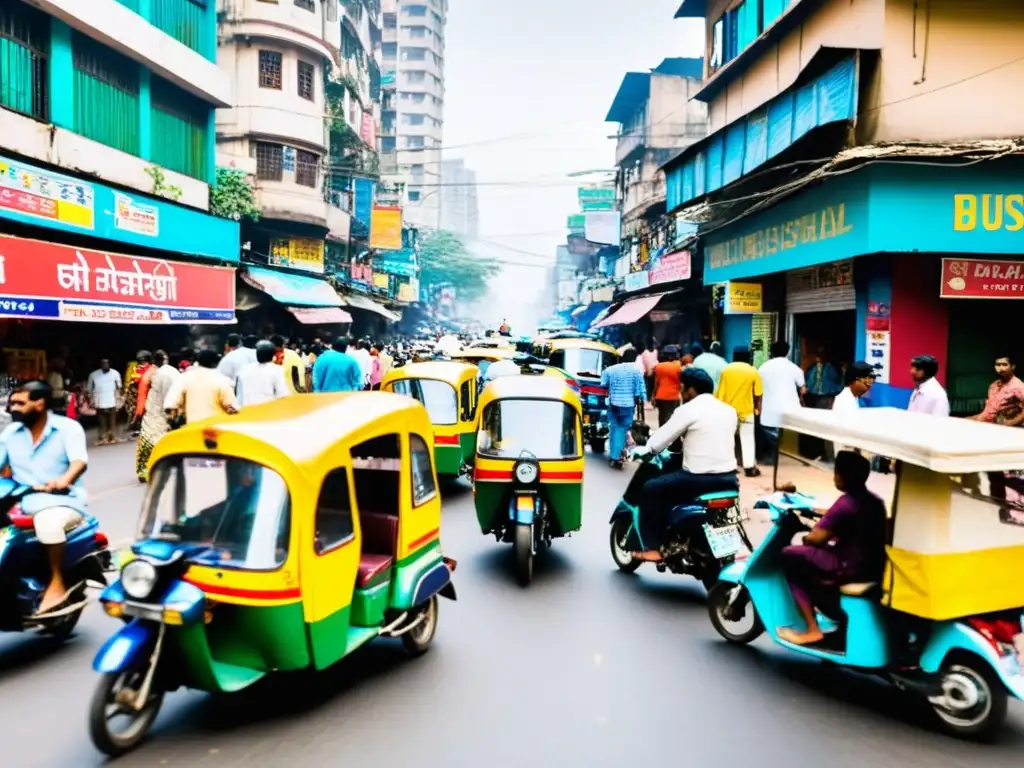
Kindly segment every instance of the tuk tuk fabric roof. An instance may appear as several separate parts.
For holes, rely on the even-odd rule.
[[[563,401],[567,400],[579,410],[580,406],[578,396],[565,382],[562,377],[537,375],[535,376],[513,376],[496,378],[486,386],[480,398],[481,404],[501,399],[529,399]]]
[[[782,427],[794,431],[923,467],[935,472],[952,475],[989,471],[1008,471],[1024,469],[1024,430],[962,419],[934,417],[893,408],[862,408],[855,412],[846,412],[801,408],[782,414]]]
[[[389,379],[417,378],[430,379],[452,382],[457,382],[467,378],[475,378],[478,372],[476,367],[468,363],[453,361],[427,361],[416,363],[411,363],[399,368],[393,368],[388,375]]]

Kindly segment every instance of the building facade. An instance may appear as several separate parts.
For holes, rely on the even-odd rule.
[[[720,330],[727,346],[750,345],[762,350],[776,337],[790,340],[794,358],[806,367],[820,356],[838,366],[860,359],[872,363],[879,378],[870,396],[872,405],[906,405],[912,390],[908,361],[913,355],[932,354],[940,360],[939,380],[947,386],[954,415],[978,412],[985,398],[995,357],[1018,354],[1018,343],[1002,318],[1024,294],[1019,232],[1024,230],[1024,200],[1021,196],[1023,113],[1005,105],[1024,71],[1018,48],[1024,26],[1024,6],[1010,0],[994,0],[979,7],[943,0],[744,0],[685,0],[676,15],[706,19],[706,78],[696,97],[708,105],[712,133],[665,165],[667,207],[700,226],[705,283],[717,285],[725,311]]]
[[[478,192],[476,184],[476,172],[466,167],[464,159],[444,160],[441,166],[441,195],[440,228],[456,233],[466,242],[476,241],[479,237],[479,215]]]
[[[382,183],[398,197],[403,208],[405,221],[412,226],[439,229],[442,209],[441,185],[445,86],[444,72],[445,54],[445,32],[449,0],[384,0],[382,62],[382,79],[385,90],[381,127]]]

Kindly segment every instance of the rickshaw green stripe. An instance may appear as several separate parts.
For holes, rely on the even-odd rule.
[[[462,450],[460,446],[455,445],[453,446],[435,446],[435,461],[437,473],[441,475],[460,475],[462,467]]]

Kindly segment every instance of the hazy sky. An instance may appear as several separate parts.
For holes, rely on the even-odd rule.
[[[450,0],[446,51],[445,158],[461,157],[478,173],[481,249],[501,259],[528,263],[553,260],[556,246],[565,242],[565,217],[577,211],[576,188],[582,180],[566,178],[569,172],[613,167],[615,125],[603,121],[625,72],[650,70],[667,57],[701,55],[702,21],[673,19],[679,0]],[[537,296],[540,273],[532,268],[509,266],[490,306],[487,321],[506,314],[514,328],[529,321],[522,306]],[[516,253],[508,248],[526,251],[537,256]],[[506,289],[514,284],[514,296]]]

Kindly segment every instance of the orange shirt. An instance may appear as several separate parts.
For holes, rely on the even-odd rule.
[[[680,361],[658,363],[654,369],[654,400],[677,401],[681,398],[680,374],[682,367]]]

